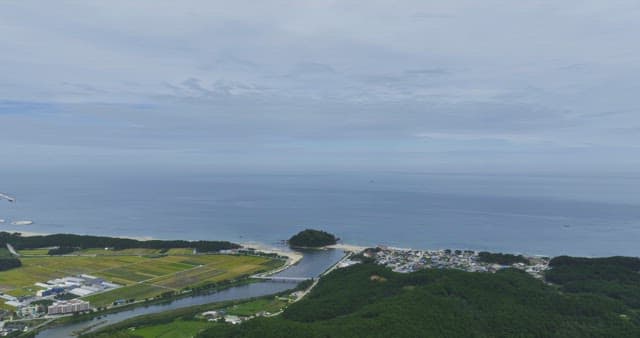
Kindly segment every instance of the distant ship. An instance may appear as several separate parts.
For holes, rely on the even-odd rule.
[[[15,225],[30,225],[34,223],[33,221],[27,220],[24,220],[20,221],[14,221],[10,224]]]

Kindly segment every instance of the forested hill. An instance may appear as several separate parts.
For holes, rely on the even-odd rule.
[[[0,271],[3,271],[19,267],[22,265],[20,260],[12,255],[11,254],[8,249],[6,249],[4,244],[0,244]]]
[[[291,246],[298,247],[319,247],[336,244],[338,239],[334,235],[324,231],[310,229],[306,229],[298,233],[290,238],[288,242]]]
[[[274,318],[258,318],[239,325],[221,325],[202,332],[199,337],[467,337],[640,337],[639,286],[635,261],[613,259],[594,263],[590,260],[568,260],[563,258],[556,261],[552,276],[559,286],[548,285],[518,270],[508,269],[494,273],[473,273],[456,270],[423,270],[408,274],[399,274],[377,265],[363,264],[337,270],[324,278],[305,299],[288,307],[282,315]],[[594,272],[603,267],[606,261],[612,274]]]
[[[58,246],[59,247],[70,247],[83,249],[90,248],[113,248],[117,250],[123,249],[136,248],[166,249],[177,248],[193,248],[200,252],[216,252],[222,250],[232,249],[241,247],[237,244],[225,241],[196,241],[174,240],[146,240],[142,241],[133,239],[112,237],[65,234],[57,234],[41,236],[23,236],[17,233],[0,232],[0,245],[4,246],[7,242],[14,246],[17,250],[26,249]]]

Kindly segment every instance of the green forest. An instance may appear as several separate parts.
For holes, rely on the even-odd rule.
[[[258,318],[239,325],[220,325],[201,332],[200,337],[418,337],[640,337],[640,331],[638,270],[640,261],[636,258],[582,259],[560,257],[552,261],[553,268],[548,277],[552,285],[546,284],[519,270],[506,269],[494,274],[465,272],[456,270],[423,270],[408,274],[399,274],[377,265],[363,264],[337,270],[324,278],[305,300],[290,305],[282,315],[274,318]]]
[[[12,255],[11,254],[8,249],[4,248],[4,244],[3,246],[0,246],[0,271],[3,271],[18,267],[20,267],[22,264],[20,260]]]
[[[310,229],[306,229],[291,237],[288,242],[291,246],[298,247],[319,247],[336,244],[338,239],[334,235],[324,231]]]
[[[501,253],[492,253],[484,251],[479,253],[479,261],[487,263],[493,263],[503,265],[511,265],[517,263],[530,264],[529,260],[525,257],[521,255],[517,255]]]
[[[136,248],[163,249],[180,248],[193,248],[200,252],[216,252],[222,250],[241,248],[237,244],[225,241],[196,241],[174,240],[146,240],[142,241],[133,239],[101,236],[97,236],[66,234],[60,234],[32,236],[23,236],[19,233],[0,232],[0,245],[3,246],[7,243],[12,244],[17,250],[24,249],[30,249],[55,246],[61,247],[87,249],[88,248],[103,248],[108,247],[117,250]]]

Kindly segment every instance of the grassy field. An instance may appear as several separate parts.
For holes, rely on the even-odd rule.
[[[116,300],[122,299],[127,300],[131,299],[138,300],[144,300],[148,298],[152,298],[166,291],[170,291],[169,289],[165,289],[161,287],[144,283],[139,283],[141,284],[130,285],[107,292],[84,297],[84,299],[90,302],[93,306],[100,307],[109,305]]]
[[[76,255],[96,255],[103,256],[136,255],[146,255],[150,256],[162,254],[171,255],[189,255],[193,254],[193,249],[189,248],[174,248],[170,249],[166,252],[163,252],[159,249],[137,248],[118,250],[99,248],[93,248],[89,249],[85,249],[76,251],[71,254]],[[49,250],[48,248],[41,248],[37,249],[24,249],[18,252],[23,256],[36,256],[47,255]]]
[[[115,254],[98,255],[97,252],[113,252],[109,250],[92,249],[81,251],[82,255],[64,256],[41,256],[35,255],[36,250],[30,250],[31,255],[21,257],[22,267],[0,273],[0,291],[16,296],[33,294],[40,289],[33,284],[61,277],[82,274],[94,275],[124,286],[111,291],[86,297],[94,306],[105,306],[118,299],[134,299],[138,300],[154,297],[168,291],[178,291],[183,288],[195,286],[203,283],[216,282],[271,269],[274,265],[273,260],[264,257],[225,255],[194,255],[190,249],[177,249],[170,255],[157,256],[157,250],[139,249],[122,250]],[[93,252],[93,256],[86,255]]]
[[[231,315],[242,316],[249,316],[254,315],[259,312],[264,311],[272,313],[276,313],[283,309],[288,303],[288,302],[280,300],[274,297],[273,299],[264,298],[232,306],[227,309],[227,313]]]
[[[161,253],[159,249],[135,248],[131,249],[115,250],[106,250],[103,248],[96,248],[92,249],[84,249],[76,252],[73,254],[90,255],[104,255],[108,256],[115,255],[152,255]]]
[[[190,320],[187,321],[183,320],[177,320],[170,323],[140,328],[140,329],[129,330],[130,333],[138,337],[151,338],[190,338],[196,336],[200,331],[218,324],[204,321]]]
[[[49,250],[50,249],[45,248],[42,248],[38,249],[30,249],[20,250],[19,253],[22,256],[36,256],[47,255]]]

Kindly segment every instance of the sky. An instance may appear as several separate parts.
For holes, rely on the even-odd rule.
[[[0,1],[0,162],[5,170],[96,167],[128,170],[150,168],[200,168],[206,170],[340,171],[367,170],[423,172],[538,173],[636,173],[640,167],[640,5],[637,1],[460,1],[160,1],[21,1]]]

